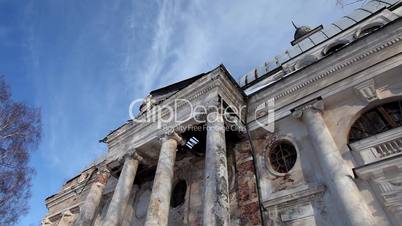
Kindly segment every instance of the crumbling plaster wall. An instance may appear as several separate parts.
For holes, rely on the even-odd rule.
[[[370,102],[359,94],[354,88],[345,89],[340,92],[325,99],[325,110],[323,114],[324,119],[341,153],[343,158],[350,169],[360,166],[359,164],[357,154],[350,150],[348,146],[348,138],[350,129],[353,124],[359,117],[365,111],[380,104],[388,102],[402,99],[402,84],[401,75],[402,67],[399,66],[372,79],[377,97],[377,99]],[[390,219],[388,219],[386,211],[381,204],[382,200],[377,198],[376,197],[376,189],[371,184],[364,180],[356,179],[355,181],[359,188],[364,199],[367,203],[378,225],[389,225]]]
[[[252,132],[252,140],[256,154],[257,169],[260,176],[261,199],[265,207],[266,225],[338,225],[333,222],[339,222],[335,215],[338,215],[339,207],[335,205],[325,186],[322,171],[315,154],[315,150],[310,141],[310,138],[306,128],[301,121],[290,116],[275,122],[275,130],[273,134],[262,129]],[[280,141],[287,141],[293,144],[297,152],[297,159],[295,165],[288,173],[282,174],[275,172],[270,165],[268,153],[274,144]],[[334,215],[328,213],[329,209],[336,214]]]

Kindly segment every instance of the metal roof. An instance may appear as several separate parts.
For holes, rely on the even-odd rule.
[[[266,62],[261,66],[257,67],[253,69],[248,73],[243,76],[239,79],[239,85],[243,87],[252,83],[257,79],[264,76],[272,71],[279,68],[282,64],[288,61],[305,52],[315,46],[323,42],[347,29],[366,18],[384,8],[393,5],[401,0],[372,0],[365,4],[348,15],[343,17],[337,21],[325,27],[321,30],[314,33],[308,37],[293,46],[287,50],[283,53],[274,57],[273,59]]]

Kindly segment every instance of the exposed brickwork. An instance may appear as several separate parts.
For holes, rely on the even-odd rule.
[[[261,216],[259,207],[258,194],[255,173],[253,161],[252,156],[250,151],[251,147],[247,141],[245,141],[237,145],[235,149],[236,165],[236,175],[238,194],[238,200],[240,208],[240,221],[242,226],[257,225],[262,225]]]
[[[93,182],[98,182],[104,185],[106,185],[107,182],[110,176],[110,172],[106,171],[99,171],[101,172],[97,172],[97,174],[95,176],[95,181]]]
[[[242,213],[241,220],[242,225],[250,225],[261,225],[261,219],[260,210],[258,205],[258,201],[254,202],[253,202],[240,207]]]

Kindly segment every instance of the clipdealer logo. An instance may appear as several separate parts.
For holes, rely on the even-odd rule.
[[[197,124],[201,124],[207,122],[212,123],[220,118],[210,116],[207,112],[221,112],[223,118],[229,126],[226,126],[226,130],[232,130],[241,128],[243,127],[235,127],[232,125],[240,125],[244,114],[247,114],[247,107],[244,105],[235,106],[231,105],[224,106],[222,102],[213,104],[208,103],[194,104],[186,99],[175,99],[172,105],[156,105],[151,103],[149,99],[144,100],[142,99],[136,99],[131,102],[129,106],[129,116],[132,121],[136,123],[156,123],[159,130],[170,124],[180,125],[192,119]],[[248,114],[254,116],[255,122],[261,127],[270,132],[274,131],[275,118],[274,103],[274,99],[269,99],[256,107],[253,114]],[[185,111],[191,113],[181,114],[179,108],[185,108]],[[137,112],[138,106],[141,106],[139,114]]]

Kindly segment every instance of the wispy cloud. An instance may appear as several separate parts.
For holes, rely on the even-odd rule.
[[[135,76],[130,75],[136,84],[140,83],[143,93],[160,86],[209,70],[223,62],[233,73],[235,77],[239,77],[255,66],[283,51],[288,47],[293,35],[293,28],[290,22],[294,19],[298,24],[316,26],[334,20],[351,9],[336,7],[336,2],[331,0],[323,1],[315,1],[311,0],[301,1],[288,0],[278,1],[257,0],[252,2],[236,1],[179,1],[160,1],[158,11],[157,19],[154,25],[155,31],[152,38],[152,42],[145,57],[140,63],[140,67],[136,64],[137,69],[133,71]]]

